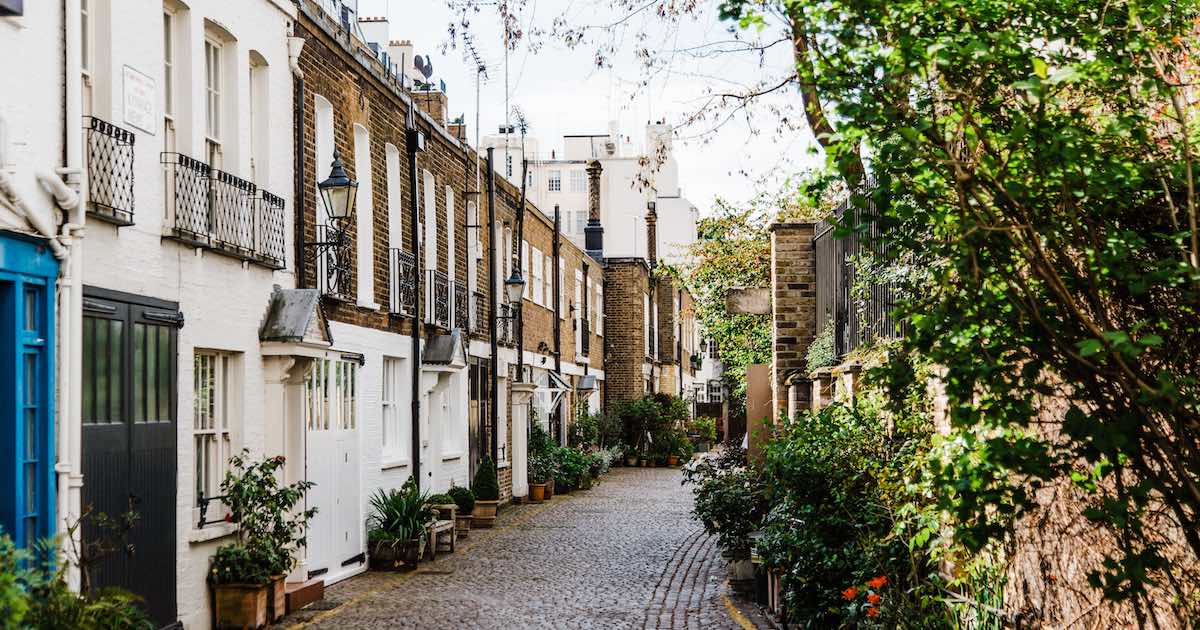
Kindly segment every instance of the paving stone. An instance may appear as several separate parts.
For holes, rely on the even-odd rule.
[[[725,566],[715,542],[691,516],[690,488],[681,486],[679,470],[617,468],[590,490],[557,496],[545,504],[512,506],[502,509],[495,529],[472,531],[456,553],[422,565],[410,574],[368,573],[328,587],[326,598],[341,604],[331,611],[297,611],[284,620],[284,625],[320,629],[383,628],[576,629],[740,629],[723,604]]]

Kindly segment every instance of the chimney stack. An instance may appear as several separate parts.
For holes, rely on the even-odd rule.
[[[585,228],[585,247],[586,253],[596,260],[603,260],[603,229],[600,219],[600,176],[603,168],[598,160],[593,160],[587,165],[589,212],[588,222]]]
[[[647,234],[647,257],[648,263],[651,269],[655,269],[657,262],[657,232],[656,225],[657,221],[656,208],[656,202],[652,200],[647,202],[647,211],[645,219]]]

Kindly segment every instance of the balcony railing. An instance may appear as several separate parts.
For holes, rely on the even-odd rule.
[[[427,300],[425,306],[425,322],[449,329],[451,310],[450,298],[451,294],[449,277],[446,273],[435,269],[429,269],[428,274]]]
[[[98,118],[88,117],[87,134],[88,212],[97,218],[121,226],[133,225],[134,204],[134,174],[133,170],[135,133]]]
[[[590,351],[590,337],[591,335],[589,321],[584,318],[580,318],[579,323],[581,329],[580,334],[580,347],[578,353],[581,356],[588,356]]]
[[[513,306],[509,304],[498,304],[500,316],[496,318],[497,334],[497,339],[498,343],[510,345],[514,344],[515,332],[515,320],[510,316],[513,310]]]
[[[321,294],[348,301],[352,299],[351,293],[354,264],[351,247],[348,240],[341,246],[332,246],[322,250],[316,257],[317,287]],[[339,230],[329,225],[316,225],[316,243],[332,243],[338,239]]]
[[[208,164],[179,153],[163,153],[162,159],[166,173],[168,222],[172,238],[200,247],[204,247],[275,269],[283,269],[285,261],[285,204],[282,198],[258,187],[253,183],[226,172],[210,168]]]
[[[466,285],[457,281],[451,281],[452,296],[453,302],[452,306],[453,316],[453,322],[451,327],[461,329],[465,332],[470,330],[470,315],[471,307],[469,295],[470,295]]]
[[[417,271],[415,259],[413,255],[398,248],[390,248],[389,253],[389,311],[395,314],[412,315],[415,307]]]
[[[485,294],[479,290],[471,293],[471,332],[477,335],[488,335],[488,310],[489,306]]]

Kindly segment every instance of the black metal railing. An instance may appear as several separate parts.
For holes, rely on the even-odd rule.
[[[471,295],[471,330],[474,334],[487,336],[488,332],[488,326],[489,316],[488,312],[489,306],[486,296],[482,291],[474,291]]]
[[[466,285],[457,281],[451,281],[452,304],[453,320],[451,327],[461,329],[465,332],[470,330],[471,314],[470,292],[468,290]]]
[[[425,306],[425,321],[444,328],[449,328],[450,320],[450,283],[447,273],[431,268],[428,272],[428,285],[427,292],[428,296]]]
[[[413,255],[398,248],[389,248],[389,311],[395,314],[412,315],[415,306],[417,271],[416,262]]]
[[[513,345],[515,334],[515,320],[511,317],[514,307],[509,304],[502,303],[498,305],[499,315],[496,319],[497,339],[498,343],[509,345]]]
[[[582,356],[588,356],[590,351],[590,337],[591,335],[589,321],[582,317],[579,321],[581,329],[581,342],[578,354]]]
[[[283,198],[232,174],[212,168],[206,163],[180,153],[162,153],[167,189],[167,221],[172,238],[200,247],[207,248],[276,269],[285,267],[285,203]]]
[[[352,299],[351,293],[354,264],[349,239],[344,237],[344,231],[332,226],[323,224],[316,226],[316,235],[318,243],[343,243],[339,245],[331,245],[320,250],[316,257],[317,287],[321,294],[348,301]]]
[[[132,225],[134,206],[134,146],[136,137],[133,132],[98,118],[89,116],[86,131],[87,145],[88,211],[97,218],[121,226]]]
[[[833,218],[816,223],[813,244],[815,252],[817,328],[818,335],[831,325],[833,329],[835,355],[841,357],[861,346],[903,335],[906,323],[895,320],[892,315],[898,296],[898,285],[890,281],[866,281],[856,284],[857,266],[870,265],[876,268],[887,263],[886,235],[876,218],[877,212],[872,194],[860,193],[849,196],[835,208]],[[838,226],[848,229],[844,235],[838,232]],[[863,190],[870,190],[874,185],[869,181]]]
[[[646,359],[653,361],[657,358],[657,345],[656,332],[653,327],[653,323],[651,320],[651,324],[647,329]]]
[[[197,498],[198,517],[197,528],[202,528],[209,524],[225,521],[224,515],[222,515],[216,520],[207,520],[207,514],[209,509],[210,503],[216,502],[220,505],[227,497],[225,495],[213,496],[206,496],[201,492]]]

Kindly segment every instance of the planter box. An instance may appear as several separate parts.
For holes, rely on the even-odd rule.
[[[625,465],[631,467],[637,467],[639,464],[639,457],[630,455],[625,457]]]
[[[215,602],[215,627],[219,629],[255,629],[265,627],[268,621],[268,587],[264,585],[227,584],[214,586]]]
[[[456,514],[455,521],[457,535],[461,537],[467,537],[471,528],[473,517],[471,514]]]
[[[553,479],[549,479],[546,483],[545,499],[550,500],[554,495],[556,489],[555,484]]]
[[[499,501],[486,501],[477,499],[473,513],[473,526],[480,528],[489,528],[493,527],[498,509]]]
[[[540,503],[545,501],[546,497],[546,483],[534,483],[530,485],[529,501],[533,503]]]
[[[375,542],[370,544],[370,558],[369,565],[372,570],[392,571],[415,568],[423,555],[426,544],[425,539],[407,541],[394,545],[389,543]]]
[[[271,576],[271,581],[268,586],[267,597],[267,602],[269,621],[274,622],[279,621],[285,616],[287,611],[286,604],[285,581],[286,575]]]
[[[677,456],[669,456],[667,459],[667,465],[673,467],[678,465],[679,461]]]

